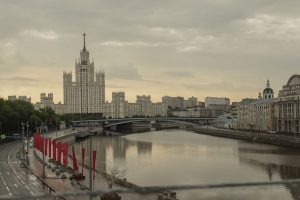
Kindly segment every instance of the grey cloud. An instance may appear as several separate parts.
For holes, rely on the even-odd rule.
[[[133,88],[129,86],[125,86],[121,84],[117,84],[109,83],[105,85],[107,86],[106,87],[110,88],[115,89],[121,90],[125,88]]]
[[[246,84],[233,84],[232,82],[228,81],[220,81],[222,82],[208,83],[201,83],[189,84],[185,84],[182,86],[186,89],[194,91],[204,91],[206,92],[211,91],[215,92],[216,91],[224,91],[230,93],[245,91],[245,90],[252,91],[258,91],[258,88],[253,87],[255,86],[250,86]]]
[[[125,65],[121,66],[113,66],[106,68],[105,69],[105,70],[107,74],[108,79],[117,79],[134,80],[143,80],[142,75],[141,75],[136,67],[129,65]]]
[[[17,77],[5,77],[1,78],[0,76],[0,82],[2,86],[6,85],[5,87],[10,89],[11,91],[11,93],[6,94],[9,95],[15,94],[16,87],[17,88],[25,87],[32,88],[38,87],[38,84],[36,83],[41,83],[39,80],[27,77],[21,77],[15,76]],[[29,90],[31,91],[27,91],[28,93],[34,91],[34,89]],[[35,94],[38,95],[39,93]],[[0,89],[4,89],[2,88],[0,88]]]
[[[21,32],[21,35],[26,36],[30,36],[40,38],[40,39],[53,40],[57,39],[58,37],[57,33],[56,33],[52,30],[41,31],[37,30],[25,30]]]
[[[175,77],[180,78],[188,77],[189,78],[194,77],[193,73],[188,71],[167,71],[163,73],[165,74],[164,75]]]
[[[151,43],[152,42],[135,41],[129,41],[131,42],[123,41],[104,41],[106,42],[102,42],[99,44],[103,46],[114,47],[160,47],[164,46],[177,45],[173,43],[153,42]]]
[[[153,80],[159,80],[161,84],[167,83],[172,77],[190,77],[191,82],[187,88],[200,88],[205,91],[212,87],[214,91],[233,88],[237,92],[241,91],[235,86],[241,83],[240,79],[247,79],[241,86],[250,91],[254,87],[261,87],[257,77],[275,77],[274,86],[279,87],[285,83],[289,74],[298,73],[300,60],[298,53],[300,49],[300,1],[290,0],[253,0],[249,1],[239,0],[223,0],[219,1],[203,0],[172,0],[157,1],[141,0],[119,1],[115,0],[83,1],[79,0],[67,1],[56,0],[50,1],[38,1],[34,0],[22,1],[1,1],[0,6],[1,17],[0,23],[3,28],[0,33],[0,63],[3,74],[10,72],[9,76],[24,77],[20,68],[32,67],[38,74],[40,69],[52,71],[54,67],[59,70],[72,69],[74,74],[74,61],[79,55],[79,51],[82,47],[82,33],[87,32],[87,46],[97,65],[106,66],[107,79],[117,79],[142,81],[145,86],[153,86]],[[209,79],[228,80],[226,84],[194,84],[200,79],[197,75],[186,73],[183,66],[187,66],[194,72]],[[63,77],[59,74],[53,78],[53,82],[61,82]],[[134,62],[134,66],[123,64]],[[132,83],[130,87],[134,88],[136,83]],[[196,90],[188,90],[191,94]]]
[[[25,82],[31,82],[31,83],[35,82],[39,82],[39,80],[26,77],[10,77],[6,78],[0,78],[0,80],[5,81],[10,81]]]

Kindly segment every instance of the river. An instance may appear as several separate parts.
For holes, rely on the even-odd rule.
[[[164,130],[160,131],[133,134],[120,137],[97,137],[93,138],[93,148],[97,150],[97,158],[96,167],[101,170],[106,170],[107,168],[115,166],[121,169],[127,169],[127,180],[141,186],[153,186],[199,184],[211,184],[237,182],[271,181],[294,178],[300,178],[300,151],[298,150],[263,144],[250,143],[242,141],[230,139],[214,137],[183,130]],[[284,199],[291,200],[296,200],[300,199],[300,186],[290,184],[281,186],[272,186],[241,188],[200,190],[184,191],[177,191],[177,197],[181,200],[189,200],[200,199],[211,200],[215,199],[230,200],[240,199],[247,200],[280,200]],[[84,141],[76,146],[77,155],[80,155],[80,149],[82,145],[87,149],[89,144],[88,141]]]

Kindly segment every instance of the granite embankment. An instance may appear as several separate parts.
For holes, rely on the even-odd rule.
[[[258,143],[262,143],[274,145],[296,148],[300,148],[300,137],[287,135],[282,135],[274,133],[251,132],[247,131],[234,130],[218,129],[202,127],[193,127],[188,129],[200,134],[204,134],[219,137],[229,138],[242,140],[254,142]]]

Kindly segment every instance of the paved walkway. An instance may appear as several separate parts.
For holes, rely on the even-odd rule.
[[[84,168],[84,174],[86,178],[85,180],[76,184],[71,184],[71,181],[69,179],[63,180],[58,178],[51,170],[46,167],[45,172],[47,178],[44,180],[46,184],[50,186],[54,190],[57,192],[70,192],[75,191],[77,192],[81,190],[79,185],[85,186],[83,187],[89,188],[89,170],[86,168]],[[140,194],[134,193],[136,194],[121,194],[122,200],[157,200],[157,194]],[[33,150],[31,148],[30,155],[30,167],[37,176],[42,177],[42,163],[38,160],[36,158],[33,154]],[[93,185],[93,190],[108,189],[108,185],[105,180],[101,175],[96,173],[95,178]],[[71,135],[73,131],[69,130],[65,131],[60,132],[47,134],[48,137],[56,138],[57,137],[61,138],[61,140],[68,140],[71,138],[64,136]],[[91,199],[88,197],[83,198],[81,197],[75,197],[69,198],[66,199]],[[113,188],[117,189],[118,188],[126,189],[126,188],[114,185]],[[38,156],[42,157],[42,154],[38,152]],[[45,157],[46,162],[48,159],[48,157]],[[70,177],[70,174],[67,174],[67,177]]]

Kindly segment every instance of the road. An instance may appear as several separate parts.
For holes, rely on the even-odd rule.
[[[48,192],[47,188],[43,188],[42,183],[26,168],[22,167],[21,162],[16,156],[17,153],[20,149],[22,143],[19,139],[18,141],[14,141],[6,144],[0,145],[0,197],[7,196],[7,197],[18,196],[30,196],[35,194],[40,193]]]
[[[0,145],[0,199],[9,199],[15,197],[33,196],[34,195],[44,193],[49,193],[48,188],[43,186],[42,182],[38,179],[36,177],[31,171],[24,167],[20,160],[16,156],[20,149],[22,145],[22,141],[20,139],[19,141],[15,141],[5,144]],[[80,191],[79,185],[71,185],[70,180],[52,179],[47,179],[46,181],[55,191],[62,192]],[[136,200],[143,199],[152,200],[157,198],[156,195],[151,194],[147,195],[133,194],[122,194],[122,199],[127,200]],[[36,174],[41,175],[41,164],[34,157],[30,157],[30,168],[34,170]],[[95,189],[107,189],[107,183],[105,183],[100,175],[96,174]],[[50,170],[46,168],[46,175],[50,177],[56,177]],[[86,196],[79,199],[90,199]],[[71,199],[77,199],[79,198],[74,197],[70,198]],[[48,138],[52,136],[51,134],[48,134]],[[87,169],[85,169],[87,175],[88,173]],[[33,197],[28,199],[34,199]],[[85,184],[88,185],[88,182]]]

